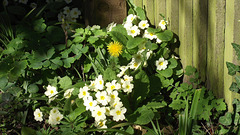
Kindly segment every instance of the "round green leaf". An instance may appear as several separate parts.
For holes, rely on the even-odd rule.
[[[35,93],[37,93],[39,90],[38,86],[35,84],[30,84],[28,87],[28,92],[32,94]]]
[[[127,43],[127,47],[128,49],[132,49],[143,43],[144,43],[144,42],[146,39],[138,37],[134,38],[131,38]]]
[[[173,34],[170,30],[166,30],[163,32],[159,32],[161,33],[156,34],[159,39],[163,41],[169,41],[173,38]]]

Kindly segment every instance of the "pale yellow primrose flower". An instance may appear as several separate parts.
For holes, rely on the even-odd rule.
[[[158,58],[160,59],[156,61],[157,70],[165,70],[167,68],[168,62],[167,60],[164,60],[164,58]]]
[[[140,29],[139,31],[138,26],[135,25],[133,26],[128,29],[127,30],[127,34],[133,37],[134,37],[140,34]]]
[[[41,111],[40,110],[40,109],[36,109],[34,112],[34,119],[37,121],[41,121],[39,122],[43,121],[43,117],[42,119],[43,115]]]
[[[105,120],[106,118],[105,111],[106,113],[106,111],[105,107],[96,106],[92,112],[92,117],[96,118],[95,119],[95,121]]]
[[[148,21],[147,20],[143,20],[139,22],[139,25],[138,23],[139,28],[144,29],[145,29],[149,27]]]
[[[167,21],[161,20],[159,24],[159,25],[163,31],[164,30],[166,29]]]
[[[119,108],[121,107],[116,107],[118,108],[115,108],[110,111],[110,115],[114,116],[113,117],[114,122],[115,121],[124,120],[125,118],[124,114],[125,114],[127,110],[125,107]]]
[[[106,91],[100,91],[102,92],[98,91],[95,95],[97,99],[96,98],[97,102],[98,102],[105,106],[106,105],[110,102],[110,97],[108,96]]]
[[[64,94],[64,96],[66,99],[71,97],[72,91],[73,93],[74,88],[70,88],[72,89],[67,89]]]
[[[57,94],[58,94],[57,88],[53,86],[49,85],[48,85],[46,89],[48,90],[44,93],[47,97],[48,96],[49,99],[53,97]]]

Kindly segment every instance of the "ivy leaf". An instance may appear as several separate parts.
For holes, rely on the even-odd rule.
[[[237,83],[233,82],[232,83],[229,89],[234,92],[238,93],[239,91],[239,87],[238,89]]]
[[[236,74],[236,72],[240,71],[239,70],[239,66],[236,65],[232,63],[228,62],[226,62],[226,63],[228,70],[228,74],[232,76]]]
[[[226,116],[221,116],[219,119],[219,123],[223,124],[223,125],[227,126],[231,125],[232,121],[232,114],[229,112],[228,112],[224,115]]]
[[[60,88],[65,89],[70,88],[68,87],[72,86],[72,81],[70,77],[66,76],[62,78],[60,78],[59,85],[60,83]]]
[[[138,37],[134,38],[131,38],[127,43],[127,47],[128,49],[132,49],[138,46],[139,45],[145,43],[143,42],[147,40],[146,39]]]
[[[159,39],[163,41],[170,41],[173,37],[173,33],[169,30],[164,30],[166,31],[162,32],[156,34]]]
[[[237,43],[232,43],[232,45],[234,49],[235,50],[238,57],[238,60],[240,60],[240,45],[236,44]]]
[[[238,75],[236,75],[235,78],[238,88],[240,88],[240,76]]]

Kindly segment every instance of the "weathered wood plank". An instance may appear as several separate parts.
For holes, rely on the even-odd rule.
[[[143,0],[143,8],[147,11],[146,14],[149,20],[151,25],[154,25],[155,21],[154,12],[154,1],[156,0]]]
[[[228,62],[232,62],[236,64],[240,62],[237,61],[236,55],[233,48],[231,44],[232,43],[234,42],[239,44],[240,43],[240,39],[239,32],[240,32],[239,23],[237,19],[238,16],[238,18],[240,17],[239,10],[240,6],[239,8],[240,1],[239,0],[236,0],[232,1],[227,1],[226,6],[226,21],[225,30],[226,28],[225,35],[225,52],[224,63]],[[225,63],[224,68],[224,97],[226,102],[229,106],[228,105],[228,110],[232,112],[233,108],[231,105],[234,98],[238,98],[240,97],[239,94],[234,93],[229,90],[229,88],[234,80],[234,79],[232,76],[228,75],[228,70]],[[237,4],[239,5],[236,5]]]
[[[205,81],[206,67],[207,49],[206,51],[207,39],[207,19],[208,15],[207,10],[207,0],[194,0],[193,3],[193,66],[197,68],[200,74],[202,82],[203,81]]]
[[[126,0],[91,0],[89,3],[91,9],[88,10],[93,12],[88,14],[89,25],[97,24],[103,27],[107,26],[109,23],[114,22],[118,23],[122,23],[124,18],[126,17],[127,13],[127,11]]]
[[[177,36],[179,33],[179,0],[167,0],[166,3],[167,6],[165,7],[167,8],[166,11],[166,15],[168,22],[169,26],[168,24],[168,29],[172,30]]]
[[[143,6],[143,0],[134,0],[134,4],[137,6],[142,8]]]
[[[179,3],[179,34],[180,44],[179,53],[183,67],[184,68],[189,65],[192,66],[193,64],[193,49],[192,42],[193,44],[192,33],[193,26],[192,15],[192,0],[180,0]],[[184,77],[184,81],[187,82],[189,81],[189,77],[185,76]]]
[[[223,97],[224,79],[222,78],[224,75],[224,68],[223,68],[225,64],[224,61],[224,51],[225,39],[224,35],[225,19],[224,20],[225,13],[225,9],[226,1],[224,0],[210,0],[212,1],[208,1],[209,7],[209,14],[208,21],[209,19],[208,30],[208,45],[207,50],[208,54],[207,63],[207,84],[209,89],[213,91],[215,95],[219,97]]]
[[[155,20],[155,26],[158,26],[159,22],[163,19],[161,15],[160,14],[164,15],[167,19],[166,12],[166,1],[164,0],[155,0],[154,6],[155,12],[155,16],[154,14]]]

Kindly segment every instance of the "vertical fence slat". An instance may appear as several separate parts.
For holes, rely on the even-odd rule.
[[[169,22],[169,29],[173,31],[174,33],[178,35],[179,33],[179,0],[167,0],[166,3],[167,7],[166,5],[167,9],[166,10],[167,18]]]
[[[208,2],[209,6],[209,15],[208,36],[208,46],[207,50],[208,54],[207,63],[207,84],[209,89],[213,90],[214,94],[219,97],[223,97],[223,92],[222,90],[224,86],[224,79],[222,78],[224,75],[224,53],[225,39],[224,35],[225,31],[224,32],[225,26],[225,10],[226,1],[224,0],[212,0]]]
[[[240,22],[239,24],[238,20],[240,16],[239,11],[239,4],[240,4],[239,0],[233,0],[231,1],[227,1],[226,6],[226,21],[225,30],[226,28],[225,35],[225,61],[223,62],[232,62],[236,64],[238,63],[239,64],[236,59],[236,55],[232,46],[231,43],[235,42],[236,43],[240,44],[239,28]],[[231,104],[233,99],[235,98],[239,98],[240,97],[239,94],[234,93],[229,90],[229,88],[234,80],[232,76],[228,75],[228,70],[225,63],[224,68],[224,96],[225,100],[229,105]],[[232,106],[228,106],[229,111],[231,111],[233,110]]]
[[[167,19],[166,12],[166,1],[164,0],[155,0],[154,6],[155,12],[155,26],[159,26],[158,25],[161,19],[162,21],[163,18],[159,15],[161,14],[165,16]]]
[[[206,60],[207,56],[206,52],[207,38],[207,15],[208,17],[207,8],[207,0],[194,0],[193,3],[193,66],[197,68],[200,74],[200,76],[202,81],[205,81],[206,65]]]
[[[179,34],[180,44],[179,53],[183,67],[184,68],[188,65],[192,66],[193,57],[192,50],[193,52],[192,40],[193,42],[192,35],[192,25],[193,27],[192,18],[192,0],[180,0],[179,3]],[[189,78],[185,76],[184,79],[185,82],[188,82]]]
[[[155,19],[154,14],[155,16],[154,11],[154,1],[156,0],[143,0],[143,7],[146,11],[146,14],[150,22],[150,24],[154,25],[155,21]]]
[[[134,0],[134,4],[137,6],[142,8],[143,6],[143,0]]]
[[[87,23],[90,25],[97,24],[103,27],[107,26],[110,23],[114,21],[114,22],[118,23],[122,23],[123,19],[126,17],[127,11],[126,4],[126,0],[113,0],[115,1],[109,0],[91,0],[88,4],[90,5],[89,10],[90,11],[86,11],[89,22]],[[90,12],[91,10],[91,13],[87,13]]]

